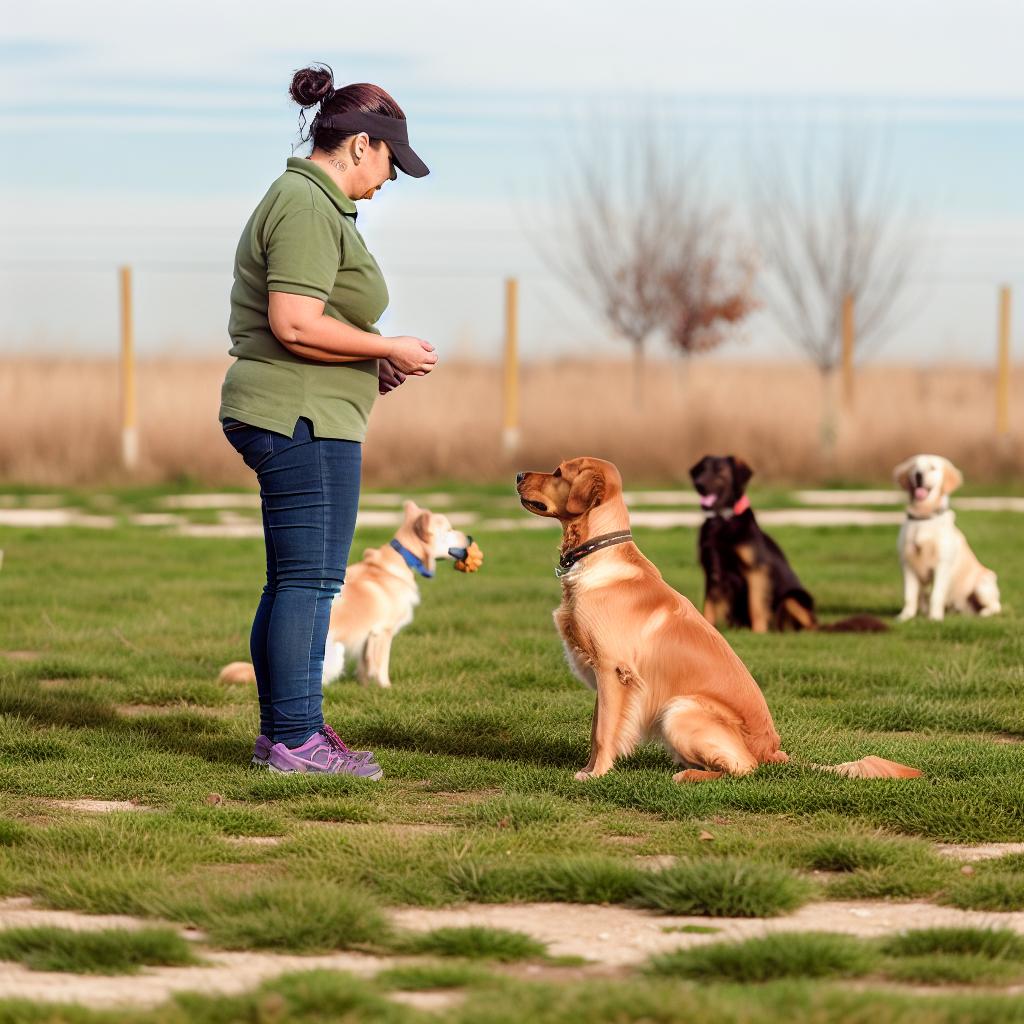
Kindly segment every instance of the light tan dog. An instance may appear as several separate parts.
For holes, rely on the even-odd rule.
[[[389,545],[365,549],[362,560],[347,567],[344,586],[333,602],[325,652],[323,679],[325,685],[343,676],[347,659],[355,660],[358,681],[390,688],[389,662],[392,641],[399,631],[411,622],[420,598],[416,575],[433,576],[438,559],[456,559],[462,565],[466,549],[478,550],[467,535],[454,529],[446,516],[420,507],[413,501],[405,501],[403,521]],[[255,681],[253,666],[247,662],[233,662],[221,671],[219,679],[226,682]],[[480,562],[471,562],[470,571],[475,571]]]
[[[553,473],[520,473],[516,487],[524,508],[536,515],[558,518],[564,531],[558,573],[562,583],[562,601],[554,616],[572,672],[596,694],[589,763],[575,776],[580,781],[603,775],[644,738],[658,737],[683,769],[672,777],[676,782],[694,782],[750,773],[762,764],[788,761],[760,688],[720,633],[685,598],[669,586],[632,541],[620,474],[612,463],[592,458],[577,458],[561,463]],[[917,777],[921,772],[876,757],[827,769],[855,777]]]
[[[919,453],[894,468],[894,479],[908,495],[907,517],[900,531],[898,545],[904,580],[904,604],[898,620],[906,621],[925,611],[932,620],[942,620],[947,610],[991,616],[1002,611],[996,573],[981,564],[969,546],[964,535],[955,525],[955,514],[949,506],[949,497],[963,482],[962,474],[947,458]]]

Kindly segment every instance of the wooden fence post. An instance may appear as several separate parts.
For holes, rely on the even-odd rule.
[[[853,296],[848,293],[843,297],[842,310],[841,332],[842,348],[842,395],[844,405],[848,410],[852,408],[854,399],[854,358],[855,336],[855,309]]]
[[[503,432],[502,437],[504,450],[508,454],[514,453],[519,443],[519,377],[518,354],[518,283],[516,278],[508,278],[505,283],[505,336],[503,370]]]
[[[121,419],[122,462],[125,469],[134,470],[138,462],[138,442],[134,347],[134,331],[132,301],[132,272],[130,267],[122,266],[119,271],[121,327],[120,369]]]
[[[1011,287],[1004,285],[1000,288],[999,304],[996,398],[996,435],[1005,435],[1009,433],[1010,354],[1011,298]]]

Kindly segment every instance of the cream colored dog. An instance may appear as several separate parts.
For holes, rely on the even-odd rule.
[[[1000,597],[995,573],[981,565],[955,523],[955,514],[949,506],[949,495],[962,484],[962,474],[947,458],[919,453],[894,468],[894,479],[908,494],[907,517],[900,531],[898,545],[904,580],[904,605],[898,620],[906,621],[925,611],[931,620],[942,620],[947,609],[987,616],[1001,612]]]
[[[347,659],[355,660],[357,679],[364,684],[372,682],[382,687],[390,687],[389,662],[392,641],[399,631],[411,622],[420,598],[416,575],[433,576],[438,559],[462,558],[471,541],[465,534],[455,530],[446,516],[421,508],[411,500],[404,503],[403,521],[389,544],[365,550],[361,561],[348,566],[343,587],[333,603],[325,651],[323,683],[327,684],[343,676]],[[219,679],[226,682],[255,681],[253,666],[246,662],[233,662],[221,671]]]

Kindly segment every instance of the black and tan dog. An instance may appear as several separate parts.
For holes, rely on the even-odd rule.
[[[699,534],[699,554],[706,580],[703,616],[714,626],[723,621],[730,626],[751,628],[755,632],[767,632],[769,628],[861,632],[885,631],[888,626],[873,616],[857,615],[826,626],[818,624],[813,597],[799,579],[776,542],[760,529],[744,489],[754,471],[741,459],[731,456],[705,456],[689,471],[706,517]]]

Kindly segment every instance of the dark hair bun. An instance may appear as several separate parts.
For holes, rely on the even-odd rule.
[[[303,108],[310,107],[330,97],[334,92],[333,70],[327,65],[318,64],[296,71],[293,77],[289,90],[291,98]]]

